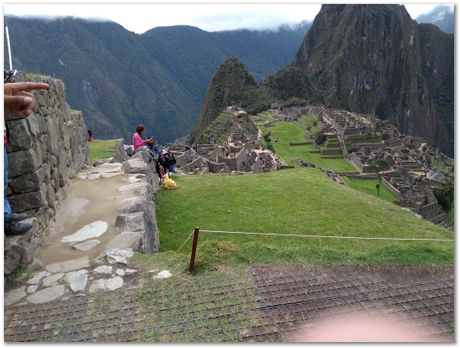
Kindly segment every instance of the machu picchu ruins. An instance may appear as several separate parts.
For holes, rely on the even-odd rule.
[[[269,119],[263,122],[267,128],[277,122],[293,122],[303,128],[310,138],[313,136],[312,127],[320,129],[315,135],[316,139],[300,143],[290,143],[291,146],[307,144],[315,144],[318,153],[325,159],[343,158],[355,168],[356,172],[342,173],[320,168],[330,177],[339,184],[345,184],[340,176],[346,176],[355,180],[376,178],[390,191],[399,197],[398,205],[411,209],[418,216],[436,223],[446,223],[446,215],[433,193],[433,188],[441,186],[447,174],[453,174],[454,166],[453,160],[427,144],[423,138],[404,135],[387,121],[381,120],[370,114],[359,114],[343,110],[330,109],[319,106],[286,107],[275,102],[268,111]],[[186,174],[252,172],[254,173],[272,171],[290,167],[261,141],[262,135],[254,123],[254,115],[250,115],[238,105],[231,105],[215,120],[208,126],[202,140],[210,142],[185,145],[172,144],[169,148],[176,157],[179,171]],[[302,114],[315,118],[308,126],[302,123]],[[298,159],[299,166],[318,166]],[[437,168],[441,162],[444,168],[441,172]]]

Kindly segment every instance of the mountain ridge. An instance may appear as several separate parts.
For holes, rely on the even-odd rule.
[[[7,17],[15,68],[58,77],[66,83],[69,102],[73,108],[82,110],[87,124],[97,139],[124,137],[128,143],[137,124],[144,123],[147,133],[155,136],[160,143],[165,143],[188,134],[198,118],[200,107],[213,74],[220,64],[231,56],[237,56],[255,70],[259,80],[288,63],[308,28],[307,23],[297,31],[266,32],[260,35],[252,31],[220,32],[207,32],[186,26],[155,28],[141,35],[128,31],[119,24],[108,21],[101,22],[72,18],[48,20]],[[255,46],[249,51],[238,44],[247,39]],[[204,36],[201,40],[189,40],[187,35],[195,37]],[[266,58],[275,50],[279,51],[271,60]],[[285,39],[284,34],[290,34],[291,41]],[[7,63],[7,50],[5,49],[5,67]],[[257,56],[262,52],[263,59]],[[282,49],[275,49],[279,44]]]

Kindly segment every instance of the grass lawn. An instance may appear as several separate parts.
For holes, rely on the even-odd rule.
[[[276,122],[270,127],[266,127],[259,125],[259,127],[263,133],[271,132],[272,136],[276,137],[278,142],[272,142],[274,148],[278,156],[288,163],[290,165],[298,165],[297,158],[302,158],[304,161],[309,162],[326,169],[330,169],[337,172],[356,172],[356,169],[344,159],[340,158],[336,158],[332,159],[322,158],[320,153],[312,153],[308,152],[317,150],[314,145],[289,146],[289,143],[303,142],[311,140],[305,136],[305,131],[300,127],[294,123],[290,122]]]
[[[299,168],[268,173],[250,174],[234,176],[212,175],[176,177],[179,188],[171,191],[161,190],[158,199],[157,215],[160,232],[160,251],[176,251],[197,225],[202,229],[233,231],[374,237],[441,238],[453,239],[453,232],[426,221],[418,220],[414,215],[393,204],[353,189],[336,184],[317,170],[308,168]],[[454,246],[453,242],[349,240],[243,235],[213,234],[202,232],[199,240],[198,257],[200,267],[206,269],[228,264],[251,264],[255,263],[328,265],[333,264],[438,264],[449,265],[453,264]],[[187,241],[180,253],[190,253],[191,241]]]
[[[116,142],[118,140],[96,140],[98,141],[88,142],[89,154],[90,159],[91,163],[93,163],[98,160],[101,160],[109,158],[113,156],[114,148],[115,150]]]
[[[359,179],[353,180],[347,177],[342,177],[342,179],[346,184],[352,188],[371,195],[385,200],[391,202],[395,202],[399,200],[399,197],[395,195],[385,187],[383,183],[380,184],[380,193],[378,196],[376,186],[379,181],[378,179]]]

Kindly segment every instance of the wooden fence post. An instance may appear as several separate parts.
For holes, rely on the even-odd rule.
[[[193,272],[195,264],[196,251],[199,233],[199,227],[195,227],[194,232],[193,240],[192,245],[192,250],[191,255],[189,268],[188,272],[191,274]]]

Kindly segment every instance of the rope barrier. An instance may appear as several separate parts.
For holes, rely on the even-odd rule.
[[[455,239],[445,239],[423,238],[409,238],[375,237],[366,237],[344,236],[316,235],[291,234],[273,233],[248,232],[230,231],[226,231],[210,230],[200,229],[200,232],[211,233],[235,234],[248,235],[274,236],[285,237],[317,238],[336,239],[343,239],[366,240],[382,240],[405,241],[422,241],[445,242],[453,242]]]
[[[177,251],[178,252],[181,250],[186,243],[191,237],[194,232],[195,231],[192,231],[185,241],[183,243],[179,248]]]

